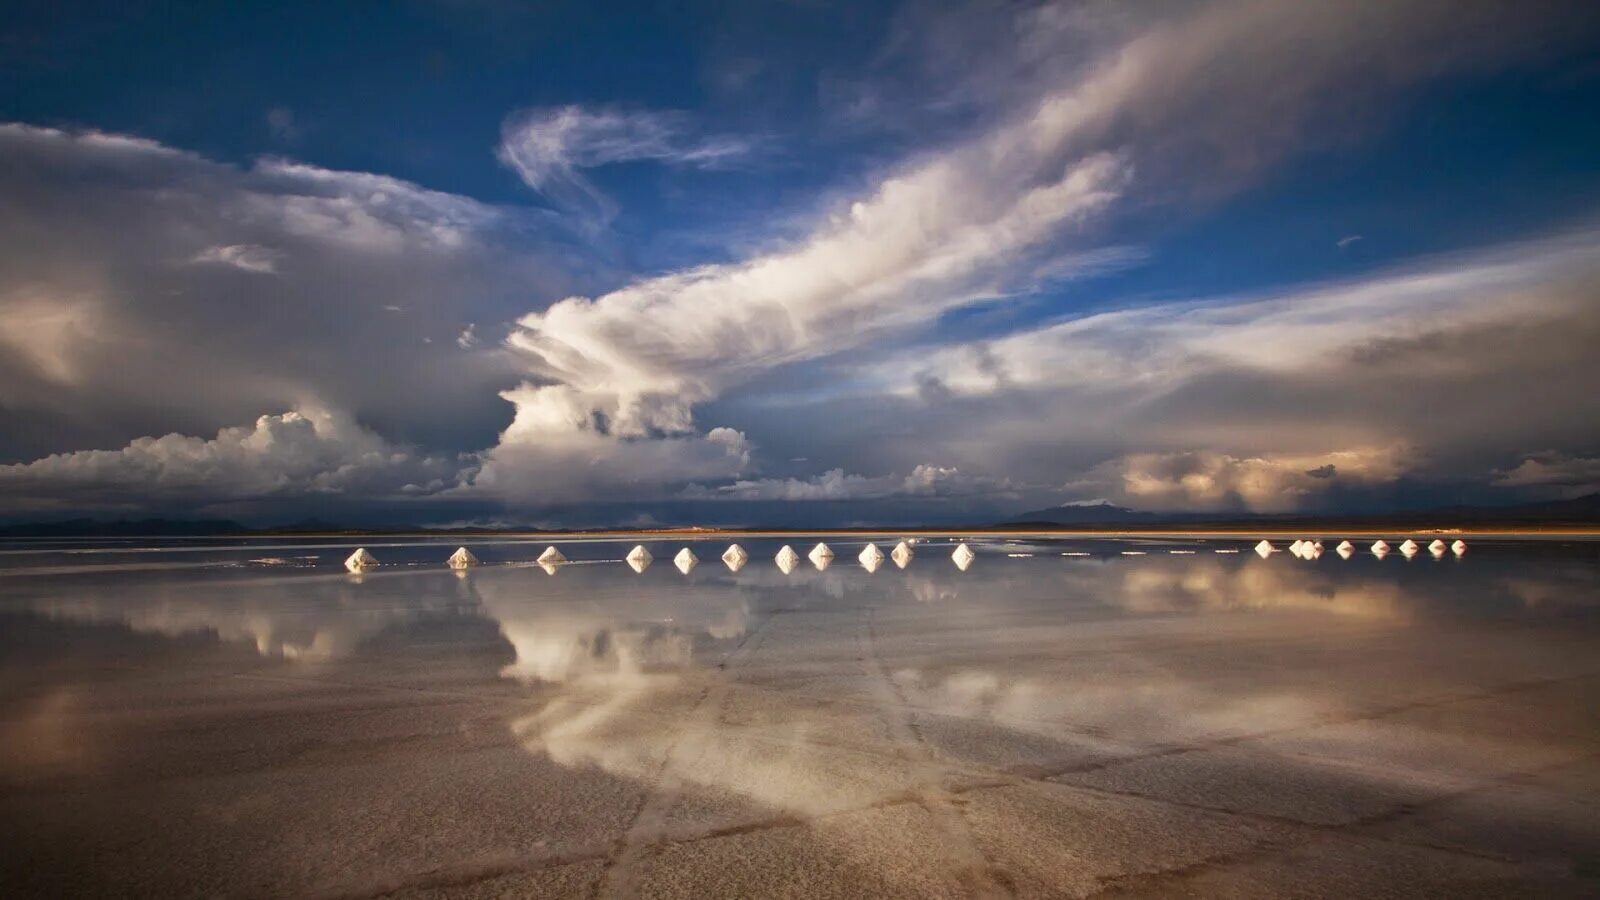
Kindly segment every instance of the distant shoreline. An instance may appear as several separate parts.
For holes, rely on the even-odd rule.
[[[1310,523],[1297,525],[1219,526],[1094,528],[1074,526],[1032,527],[1019,526],[793,529],[692,528],[551,531],[353,530],[323,531],[258,531],[212,534],[143,534],[5,535],[0,540],[169,540],[212,541],[382,538],[435,538],[469,540],[476,538],[524,538],[532,540],[666,539],[819,537],[841,535],[868,537],[933,537],[1166,538],[1284,538],[1308,536],[1350,538],[1404,536],[1422,537],[1469,536],[1481,538],[1600,537],[1600,525],[1501,526],[1481,525],[1414,527]]]

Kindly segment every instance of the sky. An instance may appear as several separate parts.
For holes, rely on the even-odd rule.
[[[1053,505],[1107,502],[1144,510],[1333,513],[1566,499],[1600,487],[1600,12],[1587,2],[903,2],[513,3],[494,0],[407,0],[391,4],[8,3],[0,14],[0,521],[161,516],[281,523],[552,526],[944,524],[994,521]]]

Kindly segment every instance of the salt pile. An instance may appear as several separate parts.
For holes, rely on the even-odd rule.
[[[636,545],[625,557],[626,563],[637,573],[642,573],[653,561],[653,557],[646,548],[641,545]]]
[[[567,562],[566,558],[558,549],[553,546],[548,546],[537,559],[537,562],[543,565],[551,566]]]
[[[792,573],[797,566],[800,558],[791,546],[785,545],[780,549],[775,558],[776,564],[785,575]]]
[[[1274,547],[1268,540],[1262,539],[1254,548],[1256,553],[1263,558],[1267,558],[1270,554],[1274,552]]]
[[[914,553],[908,543],[902,539],[891,552],[890,557],[899,568],[903,569],[907,567],[914,556]]]
[[[345,561],[345,567],[352,572],[359,572],[378,565],[378,560],[368,551],[364,548],[357,548]]]
[[[834,552],[824,543],[818,543],[811,551],[808,556],[812,563],[819,569],[824,569],[831,562],[834,557]]]
[[[960,543],[952,555],[952,558],[959,570],[966,571],[971,565],[976,557],[975,553],[964,543]]]
[[[739,544],[731,544],[722,555],[721,559],[731,571],[737,572],[747,563],[749,558],[747,553]]]
[[[1467,548],[1466,543],[1462,540],[1458,539],[1450,546],[1455,555],[1459,556],[1463,554]]]
[[[1400,551],[1405,558],[1409,559],[1415,556],[1419,552],[1419,547],[1414,540],[1408,539],[1400,545]]]
[[[689,548],[683,547],[674,558],[674,565],[684,574],[688,574],[698,563],[698,558]]]
[[[478,565],[481,561],[464,546],[459,548],[448,558],[447,563],[451,568],[458,569],[463,569]]]
[[[1440,539],[1436,539],[1428,545],[1429,552],[1436,557],[1442,556],[1448,548],[1446,544]]]
[[[1371,545],[1370,549],[1373,555],[1381,559],[1389,553],[1390,549],[1389,545],[1384,540],[1380,539]]]

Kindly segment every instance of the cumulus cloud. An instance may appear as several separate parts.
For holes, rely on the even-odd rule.
[[[399,440],[449,446],[464,435],[483,447],[506,422],[496,391],[516,382],[517,374],[500,353],[459,354],[450,343],[464,320],[504,322],[522,311],[528,294],[569,290],[577,256],[557,253],[561,238],[531,212],[503,209],[384,176],[328,170],[280,159],[261,160],[241,168],[134,137],[0,123],[0,192],[7,210],[0,218],[0,459],[28,459],[64,450],[121,446],[139,435],[177,430],[194,435],[305,403],[347,410]],[[386,306],[403,306],[406,316],[387,315]]]
[[[615,203],[591,183],[581,170],[620,163],[644,161],[712,169],[750,153],[753,145],[749,139],[725,135],[696,135],[689,116],[680,112],[569,105],[523,110],[504,122],[498,156],[530,186],[564,209],[606,220],[615,214]]]
[[[1548,492],[1570,497],[1600,491],[1600,457],[1574,456],[1554,451],[1543,451],[1526,457],[1514,467],[1496,472],[1493,481],[1497,486],[1513,488],[1530,487],[1544,489]]]
[[[1011,494],[1011,485],[1002,479],[965,475],[956,468],[921,464],[906,475],[865,476],[845,473],[843,469],[833,469],[812,478],[786,478],[744,479],[712,488],[698,484],[685,491],[685,496],[694,499],[801,501],[877,499],[909,497],[948,498],[981,493],[990,497]]]
[[[1350,449],[1315,455],[1260,456],[1241,458],[1211,451],[1131,454],[1108,465],[1120,483],[1120,493],[1146,507],[1162,509],[1203,509],[1236,508],[1265,512],[1289,511],[1305,506],[1307,500],[1337,485],[1362,485],[1393,481],[1408,468],[1404,447]]]
[[[280,495],[335,495],[353,492],[365,496],[436,492],[457,476],[457,462],[451,458],[429,457],[391,444],[342,413],[316,408],[259,417],[253,425],[225,428],[209,439],[174,434],[138,438],[121,449],[80,451],[51,455],[28,463],[0,466],[0,486],[17,505],[83,507],[184,500],[216,503]]]

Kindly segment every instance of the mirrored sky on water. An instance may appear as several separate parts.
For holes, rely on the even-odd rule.
[[[1356,848],[1378,878],[1402,869],[1528,888],[1593,887],[1600,836],[1579,812],[1600,784],[1594,690],[1600,679],[1600,542],[1473,540],[1464,556],[1256,557],[1247,541],[983,539],[966,572],[950,561],[954,540],[925,538],[909,565],[868,572],[855,559],[866,539],[839,536],[826,571],[805,561],[786,575],[772,560],[785,541],[804,557],[816,540],[741,540],[752,558],[735,573],[718,559],[727,541],[646,541],[655,562],[637,574],[620,561],[633,541],[561,542],[572,563],[549,574],[531,564],[547,541],[474,541],[482,566],[455,573],[442,564],[456,542],[368,539],[382,566],[359,577],[342,572],[351,541],[8,543],[0,551],[0,823],[25,894],[124,887],[143,893],[372,893],[448,882],[559,894],[781,893],[785,877],[817,890],[831,878],[886,894],[1087,894],[1109,888],[1235,893],[1234,877],[1266,889],[1312,862],[1346,873]],[[1090,820],[1135,831],[1142,851],[1085,830]],[[1511,820],[1544,830],[1526,847],[1487,823]],[[686,575],[671,560],[686,545],[701,559]],[[779,875],[755,863],[765,853],[786,861]]]

